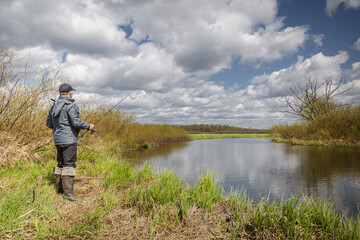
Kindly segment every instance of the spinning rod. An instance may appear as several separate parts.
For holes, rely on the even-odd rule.
[[[123,98],[115,105],[107,112],[99,119],[93,124],[96,125],[98,123],[108,114],[117,106],[130,95],[136,90],[133,90],[129,93]],[[90,130],[88,129],[82,134],[81,134],[79,138],[81,138]],[[91,133],[92,135],[95,131],[96,130],[91,130],[90,134]]]

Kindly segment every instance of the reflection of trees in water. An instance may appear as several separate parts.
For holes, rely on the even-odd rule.
[[[182,149],[186,148],[189,144],[189,142],[172,142],[162,145],[155,147],[157,148],[128,153],[124,154],[124,158],[132,163],[137,164],[142,164],[149,160],[153,158],[160,157],[167,157],[171,154]]]
[[[350,173],[360,173],[360,149],[339,148],[329,147],[315,147],[293,146],[289,146],[285,149],[287,154],[295,154],[299,157],[302,170],[305,176],[311,180],[314,178],[314,180],[320,180],[327,177],[348,175]],[[311,175],[307,174],[311,173]]]
[[[343,204],[348,205],[349,209],[355,207],[355,205],[350,203],[355,199],[360,199],[360,149],[325,147],[290,146],[287,146],[285,150],[287,155],[297,155],[299,160],[299,175],[302,176],[305,187],[308,195],[316,196],[320,195],[327,198],[341,199],[348,202]],[[356,209],[351,209],[352,212]]]

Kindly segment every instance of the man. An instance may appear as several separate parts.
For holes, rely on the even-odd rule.
[[[86,122],[81,120],[78,106],[73,98],[73,91],[77,91],[69,84],[64,82],[59,88],[60,96],[50,109],[46,121],[47,127],[53,129],[54,140],[57,150],[57,157],[58,165],[54,169],[54,173],[56,177],[57,193],[63,193],[63,198],[72,201],[80,199],[73,194],[74,184],[75,170],[77,158],[77,144],[79,131],[82,129],[86,129],[93,130],[95,126]]]

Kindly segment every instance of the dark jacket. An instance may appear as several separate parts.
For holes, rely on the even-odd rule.
[[[59,98],[50,109],[47,118],[46,123],[49,128],[53,129],[54,140],[56,145],[72,144],[77,143],[78,139],[77,139],[80,129],[89,129],[90,125],[88,123],[81,120],[79,112],[79,108],[74,99],[60,94]]]

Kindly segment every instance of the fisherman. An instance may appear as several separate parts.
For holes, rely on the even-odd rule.
[[[78,106],[73,98],[73,91],[77,91],[69,84],[65,83],[59,86],[60,95],[58,100],[53,104],[49,111],[46,122],[47,127],[53,129],[54,140],[57,150],[57,157],[58,165],[54,168],[54,172],[56,179],[57,192],[63,194],[64,199],[67,199],[74,202],[80,198],[73,194],[75,172],[77,157],[77,149],[78,135],[80,130],[83,129],[93,130],[95,126],[94,124],[90,124],[81,120]]]

